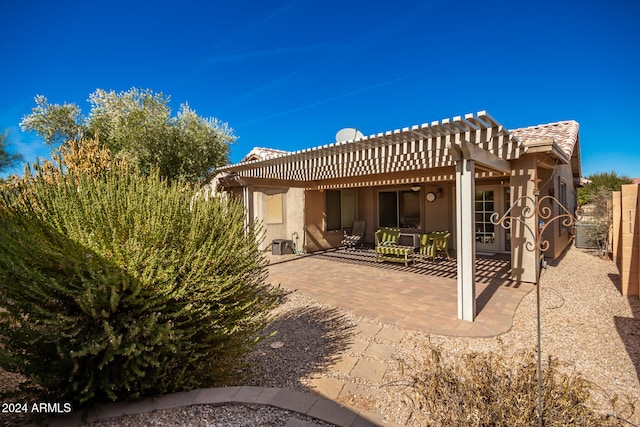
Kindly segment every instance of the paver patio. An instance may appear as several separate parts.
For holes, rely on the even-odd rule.
[[[287,290],[296,290],[315,299],[363,317],[408,329],[453,336],[490,337],[510,331],[515,311],[524,296],[535,287],[530,284],[517,284],[508,279],[509,260],[490,258],[478,258],[476,262],[477,278],[476,290],[477,316],[474,322],[457,320],[457,289],[455,260],[422,261],[408,267],[388,262],[378,263],[372,262],[372,253],[365,249],[358,251],[338,250],[303,256],[272,256],[269,268],[269,279],[271,283],[280,285]]]

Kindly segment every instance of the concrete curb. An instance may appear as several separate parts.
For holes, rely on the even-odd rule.
[[[68,415],[50,418],[44,421],[43,425],[54,427],[64,427],[81,425],[92,422],[104,420],[125,415],[130,415],[195,405],[211,405],[254,404],[271,406],[303,414],[340,427],[401,427],[393,422],[386,421],[379,415],[365,411],[351,408],[317,395],[278,388],[247,386],[199,389],[186,392],[165,395],[130,403],[124,402],[113,403],[104,405],[97,410],[88,412],[78,411]],[[27,427],[36,427],[36,424],[31,424]],[[84,414],[86,419],[82,420]]]

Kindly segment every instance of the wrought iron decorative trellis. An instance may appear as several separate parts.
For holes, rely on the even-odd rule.
[[[523,225],[530,234],[532,239],[525,242],[525,248],[529,251],[537,251],[544,252],[549,248],[550,244],[548,240],[543,238],[545,230],[554,222],[559,221],[565,227],[569,227],[581,218],[579,210],[574,214],[568,211],[564,205],[553,196],[546,196],[540,197],[536,195],[535,199],[530,196],[522,196],[515,200],[506,212],[501,216],[497,213],[492,214],[491,221],[493,224],[500,225],[505,229],[511,229],[513,220]],[[560,208],[561,213],[554,216],[552,207],[542,204],[548,201],[553,205],[554,203]],[[515,207],[523,207],[520,216],[512,216],[511,214]],[[534,218],[538,226],[533,229],[526,221]],[[532,202],[533,208],[526,202]]]
[[[534,185],[533,197],[527,195],[518,197],[501,217],[498,213],[492,214],[490,219],[493,224],[502,226],[505,230],[510,230],[515,222],[523,225],[533,239],[527,239],[524,246],[529,252],[535,252],[536,266],[537,341],[537,369],[538,403],[538,425],[542,427],[542,401],[541,358],[541,332],[540,299],[540,273],[544,263],[544,259],[541,255],[544,251],[548,250],[550,245],[549,240],[544,238],[544,233],[550,225],[558,221],[565,227],[570,227],[582,217],[579,209],[573,214],[558,200],[554,197],[549,195],[541,197],[538,186],[540,181],[536,175],[533,179]],[[560,213],[554,215],[553,205],[558,205]],[[518,208],[522,210],[518,216],[512,215]],[[531,226],[531,222],[536,225]]]

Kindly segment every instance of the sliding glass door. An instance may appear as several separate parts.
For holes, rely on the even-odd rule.
[[[379,225],[382,227],[388,227],[417,230],[421,229],[422,220],[421,197],[421,191],[403,190],[394,190],[392,191],[380,191],[378,194],[378,213]]]

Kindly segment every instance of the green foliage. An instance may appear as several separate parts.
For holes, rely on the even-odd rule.
[[[14,166],[18,163],[23,159],[21,155],[17,153],[9,153],[7,149],[8,147],[7,141],[8,137],[7,133],[0,135],[0,173],[4,172]]]
[[[611,202],[612,198],[612,191],[620,191],[621,185],[633,182],[627,176],[619,176],[615,171],[609,172],[592,174],[587,178],[591,181],[587,186],[578,189],[578,204],[583,207],[584,221],[593,225],[589,230],[590,236],[597,244],[599,249],[603,254],[607,254],[609,243],[609,231],[613,221]]]
[[[592,182],[584,187],[578,189],[578,204],[581,205],[591,202],[592,198],[602,189],[610,191],[620,191],[621,185],[631,183],[630,179],[624,175],[620,176],[614,171],[610,172],[596,173],[586,177]]]
[[[421,363],[414,362],[402,365],[409,371],[411,387],[415,392],[417,408],[429,421],[429,425],[500,426],[528,426],[537,425],[537,363],[533,354],[525,354],[516,363],[509,363],[498,354],[471,353],[460,356],[458,360],[446,360],[441,347],[432,347],[430,352],[431,358]],[[590,383],[577,375],[568,376],[558,371],[557,362],[551,360],[543,369],[542,382],[543,426],[562,426],[573,425],[588,426],[621,425],[620,420],[625,416],[630,416],[634,409],[632,403],[625,407],[625,413],[616,412],[617,396],[612,401],[615,417],[608,419],[594,412],[590,407]]]
[[[67,140],[73,139],[78,136],[78,132],[84,125],[81,110],[76,104],[49,104],[47,98],[41,95],[35,96],[36,107],[32,108],[32,113],[24,117],[20,125],[23,131],[31,131],[35,132],[42,137],[46,145],[51,146],[59,145]]]
[[[214,118],[202,118],[186,104],[181,105],[177,116],[171,116],[170,99],[161,93],[133,88],[128,91],[119,93],[98,89],[88,97],[92,108],[87,118],[83,116],[79,107],[75,104],[51,105],[44,96],[35,96],[36,106],[31,113],[23,118],[21,126],[24,131],[33,131],[40,135],[48,146],[56,146],[84,135],[97,135],[106,148],[115,154],[124,153],[131,158],[142,172],[148,173],[155,167],[163,177],[184,179],[194,181],[204,178],[211,169],[228,163],[229,146],[235,139],[229,126]]]
[[[0,368],[25,375],[29,381],[24,391],[43,401],[66,401],[83,404],[130,398],[210,386],[235,371],[236,361],[258,341],[268,312],[275,302],[275,294],[266,284],[266,261],[257,246],[257,228],[245,232],[243,207],[237,202],[214,198],[206,200],[186,185],[159,178],[156,172],[144,176],[124,167],[112,167],[90,175],[73,168],[64,170],[39,167],[36,177],[29,176],[16,186],[0,186]]]

